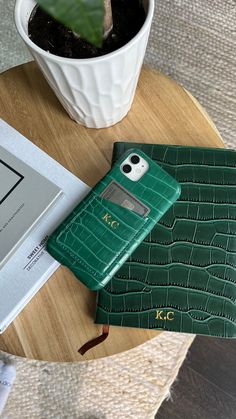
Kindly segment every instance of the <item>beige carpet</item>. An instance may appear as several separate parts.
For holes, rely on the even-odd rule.
[[[178,373],[179,369],[194,338],[192,335],[164,332],[155,338],[134,349],[115,356],[94,361],[87,361],[80,363],[52,363],[32,361],[14,357],[7,357],[15,360],[17,368],[17,378],[3,415],[3,419],[52,419],[56,418],[83,419],[152,419],[162,402],[170,393],[170,388]]]
[[[179,82],[193,94],[206,109],[218,128],[227,146],[236,148],[236,23],[236,0],[156,0],[156,13],[146,58],[147,62]]]
[[[5,411],[5,418],[65,418],[114,419],[130,418],[141,419],[152,418],[163,400],[169,395],[170,388],[186,355],[193,336],[166,332],[151,341],[129,352],[103,360],[86,362],[79,364],[53,364],[36,362],[15,358],[17,366],[17,379]],[[236,14],[236,0],[157,0],[155,16],[146,58],[146,62],[161,70],[181,83],[195,95],[208,111],[219,129],[228,146],[236,146],[236,83],[235,79],[236,61],[236,32],[235,28]],[[17,35],[13,25],[12,14],[14,0],[0,0],[0,71],[32,59]]]

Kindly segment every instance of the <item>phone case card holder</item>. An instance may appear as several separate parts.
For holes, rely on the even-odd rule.
[[[122,175],[119,163],[98,184],[85,199],[59,227],[48,240],[47,247],[51,255],[55,257],[60,263],[66,266],[89,288],[95,290],[102,288],[111,279],[114,274],[149,232],[161,216],[172,204],[180,194],[178,183],[157,165],[152,166],[149,175],[144,176],[141,182],[133,182]],[[144,217],[129,209],[125,208],[105,199],[100,196],[106,187],[113,181],[118,182],[136,197],[140,197],[151,209],[148,215]],[[155,178],[155,166],[158,170],[160,180]],[[150,182],[150,175],[152,180],[152,186],[147,186]],[[163,195],[159,191],[164,191]],[[159,204],[157,208],[155,203]]]
[[[148,218],[142,218],[131,211],[105,200],[94,194],[88,201],[86,206],[80,210],[67,226],[60,232],[56,238],[56,242],[65,252],[65,254],[70,256],[70,261],[69,265],[73,266],[73,270],[76,275],[76,264],[80,264],[80,269],[85,269],[92,277],[93,282],[98,282],[99,288],[105,277],[107,282],[107,271],[111,277],[113,269],[117,267],[117,261],[121,253],[125,254],[127,248],[135,243],[136,237],[140,236],[140,230],[148,223]],[[89,225],[89,232],[87,227]]]

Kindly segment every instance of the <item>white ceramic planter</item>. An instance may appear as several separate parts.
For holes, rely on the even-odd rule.
[[[60,57],[49,53],[43,50],[33,43],[28,36],[28,21],[32,11],[36,3],[34,0],[16,0],[15,9],[15,21],[18,32],[28,47],[35,60],[38,64],[49,84],[64,107],[71,117],[77,122],[91,128],[102,128],[111,126],[123,119],[131,108],[147,44],[154,10],[154,0],[142,0],[147,14],[145,23],[139,32],[128,44],[116,51],[98,58],[84,59],[73,59]]]

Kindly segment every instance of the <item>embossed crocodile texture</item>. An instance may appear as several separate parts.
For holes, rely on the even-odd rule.
[[[144,145],[121,143],[115,143],[114,160],[130,146],[139,147],[181,183],[181,195],[179,200],[171,207],[110,282],[98,295],[96,322],[116,325],[186,332],[223,337],[236,337],[236,152],[232,150],[214,149],[160,145]]]
[[[112,170],[104,177],[84,200],[74,210],[58,228],[49,239],[47,245],[48,251],[60,262],[70,268],[83,283],[93,290],[99,289],[105,285],[150,231],[156,223],[180,195],[180,187],[176,180],[140,151],[137,152],[149,162],[149,170],[138,182],[134,182],[125,177],[120,170],[120,165],[131,152],[136,150],[129,150],[114,166]],[[144,218],[134,212],[101,198],[101,192],[114,180],[120,184],[151,209],[148,216]],[[120,224],[114,228],[109,224],[110,219]]]

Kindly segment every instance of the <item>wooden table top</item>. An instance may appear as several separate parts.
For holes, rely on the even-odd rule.
[[[32,62],[9,70],[1,75],[0,84],[0,116],[7,122],[89,185],[94,186],[109,169],[111,160],[113,143],[118,140],[143,142],[216,147],[223,147],[223,142],[218,132],[206,113],[192,96],[172,80],[156,71],[145,67],[143,68],[133,106],[129,114],[123,121],[108,129],[87,129],[71,120],[64,110],[34,63]],[[80,361],[99,358],[125,351],[145,342],[161,332],[129,328],[111,327],[110,334],[107,340],[82,356],[77,351],[86,341],[101,334],[101,326],[93,324],[96,295],[84,286],[64,267],[60,267],[37,294],[17,318],[0,337],[0,349],[9,353],[29,358],[51,361]]]

